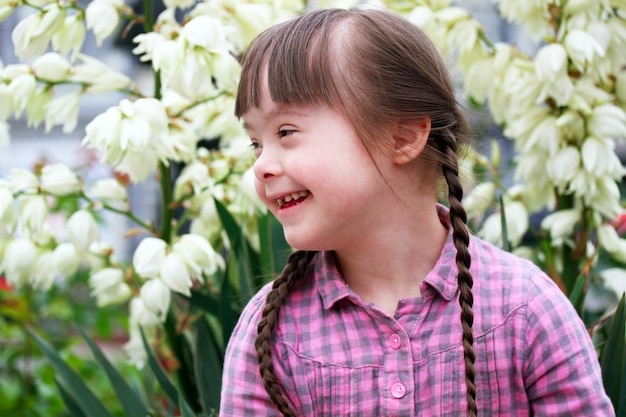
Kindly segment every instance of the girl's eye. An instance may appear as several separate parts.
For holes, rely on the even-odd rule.
[[[279,130],[278,135],[281,138],[288,136],[295,132],[295,130],[294,129],[290,129],[284,128]]]

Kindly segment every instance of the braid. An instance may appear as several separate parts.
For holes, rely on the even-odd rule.
[[[315,252],[296,251],[290,256],[286,265],[282,272],[274,281],[272,289],[267,296],[266,301],[258,327],[258,333],[255,344],[260,371],[265,388],[271,399],[277,406],[280,412],[286,417],[296,417],[296,413],[291,408],[281,392],[279,383],[274,372],[271,349],[272,333],[277,324],[279,311],[281,306],[294,282],[303,275]]]
[[[446,128],[441,136],[440,149],[443,155],[442,162],[442,172],[448,187],[448,198],[450,209],[450,220],[453,230],[453,239],[457,251],[456,260],[458,271],[458,284],[460,292],[459,302],[461,307],[462,340],[464,352],[465,376],[467,391],[467,409],[469,417],[475,417],[477,413],[475,375],[474,363],[476,359],[476,354],[472,344],[474,340],[472,330],[474,318],[472,309],[473,303],[473,295],[471,290],[473,285],[473,278],[469,270],[471,263],[471,257],[468,249],[469,241],[469,234],[466,222],[467,218],[465,210],[461,202],[463,195],[463,191],[458,172],[457,144],[454,135]]]

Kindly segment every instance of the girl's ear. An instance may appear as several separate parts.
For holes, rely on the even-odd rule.
[[[393,140],[393,162],[397,164],[405,164],[411,162],[419,156],[425,147],[428,140],[431,128],[431,121],[429,117],[425,116],[417,119],[402,119],[397,122],[392,136]]]

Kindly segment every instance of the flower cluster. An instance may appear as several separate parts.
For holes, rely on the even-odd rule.
[[[257,244],[255,218],[263,209],[255,198],[249,170],[253,159],[246,133],[233,115],[234,93],[239,73],[238,54],[259,31],[304,9],[302,0],[213,1],[167,0],[165,10],[153,21],[137,13],[122,0],[93,0],[84,9],[74,2],[46,0],[19,2],[0,2],[0,22],[20,7],[34,10],[19,22],[11,34],[15,52],[22,62],[0,67],[0,144],[10,141],[9,119],[25,117],[28,127],[44,125],[46,132],[59,125],[65,134],[76,130],[81,100],[84,94],[123,93],[121,101],[95,117],[86,127],[82,145],[95,151],[103,164],[110,166],[115,176],[88,183],[66,165],[49,164],[32,171],[16,168],[0,185],[0,270],[14,288],[29,285],[45,290],[71,276],[81,267],[89,270],[89,284],[98,304],[130,303],[130,340],[126,347],[134,363],[144,364],[145,355],[138,329],[153,330],[161,326],[176,297],[189,297],[193,287],[217,286],[210,278],[225,267],[219,251],[228,245],[217,213],[216,200],[225,206],[241,224],[253,244]],[[123,21],[144,25],[145,31],[131,40],[137,45],[132,52],[139,60],[151,63],[157,87],[153,93],[147,95],[127,76],[112,69],[96,58],[81,52],[87,31],[92,31],[98,47],[119,31]],[[103,211],[113,211],[133,221],[143,235],[128,266],[111,245],[101,239],[99,220]],[[160,227],[135,216],[122,177],[134,184],[152,177],[159,177],[164,195],[163,223]],[[64,214],[51,209],[60,197],[76,199],[76,209]],[[183,170],[170,185],[172,164],[182,164]],[[61,227],[50,228],[50,218],[63,217]],[[218,146],[204,147],[210,140]]]
[[[427,1],[410,10],[403,10],[409,19],[425,29],[445,51],[456,56],[456,65],[464,73],[464,90],[475,102],[487,104],[495,121],[503,125],[505,136],[514,140],[516,149],[516,176],[520,184],[505,191],[504,202],[510,243],[516,246],[529,227],[529,214],[544,209],[557,210],[541,224],[558,243],[579,224],[583,222],[584,213],[591,212],[593,225],[598,226],[622,213],[618,183],[626,173],[615,151],[615,141],[626,138],[626,54],[626,23],[623,4],[609,0],[587,0],[560,2],[556,0],[522,2],[511,0],[497,0],[497,5],[503,17],[522,26],[530,36],[545,40],[532,57],[512,45],[499,43],[493,44],[486,37],[482,25],[460,7],[450,7],[449,1]],[[495,213],[485,221],[481,230],[482,236],[494,243],[503,244],[500,214]],[[465,199],[473,206],[478,194],[482,200],[493,200],[495,187],[479,186]],[[598,243],[613,254],[618,246],[604,245],[601,238]]]

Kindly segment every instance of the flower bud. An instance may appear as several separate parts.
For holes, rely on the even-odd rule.
[[[147,237],[140,242],[135,251],[132,262],[135,270],[138,275],[143,278],[154,278],[158,276],[161,270],[161,265],[166,255],[166,250],[167,246],[166,242],[161,239],[152,237]]]
[[[106,268],[96,272],[90,276],[89,283],[92,295],[96,297],[98,306],[102,306],[121,303],[129,299],[131,295],[130,289],[124,281],[124,276],[123,271],[117,268]]]
[[[536,54],[535,65],[536,73],[540,80],[549,82],[566,75],[567,63],[567,53],[564,47],[557,43],[552,43],[542,47]]]
[[[42,190],[55,196],[63,196],[78,193],[81,189],[81,184],[77,175],[64,164],[60,163],[43,166],[41,173],[41,186]]]
[[[100,234],[99,228],[92,214],[88,211],[83,209],[76,212],[67,220],[67,227],[68,239],[75,247],[80,252],[85,252],[93,242],[99,240]]]
[[[65,80],[70,70],[70,64],[65,58],[57,53],[49,52],[40,56],[33,61],[32,66],[35,73],[38,78],[49,82],[59,82]]]
[[[150,279],[143,284],[140,291],[140,296],[146,308],[155,314],[162,320],[164,320],[170,304],[171,298],[171,292],[169,287],[160,279],[156,278],[157,279]]]
[[[189,297],[190,295],[190,289],[192,285],[192,280],[181,255],[173,252],[167,255],[161,264],[160,273],[160,277],[167,286],[172,290]]]
[[[91,187],[91,192],[94,197],[102,200],[109,201],[127,201],[128,197],[126,188],[118,181],[114,178],[107,178],[96,181]]]

